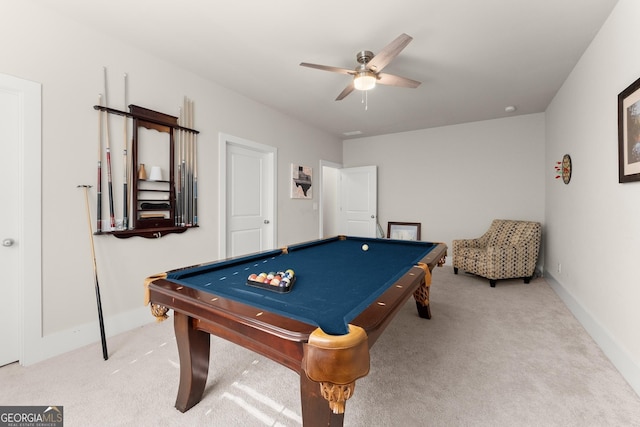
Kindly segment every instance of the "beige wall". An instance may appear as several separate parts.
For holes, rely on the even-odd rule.
[[[108,38],[86,27],[27,2],[4,1],[0,21],[0,37],[3,41],[0,72],[42,83],[42,174],[43,337],[55,336],[57,353],[97,340],[97,317],[83,192],[75,187],[79,184],[95,185],[96,175],[98,114],[93,108],[103,90],[103,65],[108,68],[110,106],[124,110],[123,75],[127,72],[129,80],[129,103],[177,116],[184,95],[195,102],[195,128],[199,130],[199,228],[156,240],[139,238],[119,239],[109,236],[96,236],[95,243],[107,334],[130,328],[153,320],[142,303],[142,281],[147,275],[178,267],[217,259],[218,201],[218,136],[220,132],[278,148],[278,219],[280,224],[277,245],[317,238],[319,226],[318,210],[312,207],[317,200],[289,200],[290,163],[294,162],[317,167],[321,159],[340,163],[342,154],[341,141],[173,65],[159,60],[120,41]],[[116,116],[112,121],[112,145],[116,210],[121,209],[122,120]],[[92,192],[92,215],[95,220],[95,193]]]
[[[546,259],[548,276],[561,296],[640,395],[640,311],[637,304],[640,299],[640,281],[637,268],[640,258],[640,183],[618,184],[617,95],[640,76],[640,57],[636,54],[640,39],[637,29],[637,19],[640,15],[640,2],[633,0],[621,0],[558,93],[546,112],[546,163],[549,167],[566,153],[571,155],[574,167],[570,184],[565,185],[546,174],[546,206],[545,219],[547,227]]]
[[[373,164],[378,166],[378,220],[386,233],[388,221],[422,222],[422,240],[446,242],[450,247],[452,239],[478,237],[486,231],[494,218],[524,219],[544,222],[544,175],[552,171],[544,165],[544,114],[529,115],[346,141],[342,150],[345,168]]]

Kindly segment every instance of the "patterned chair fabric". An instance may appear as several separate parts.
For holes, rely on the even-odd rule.
[[[453,240],[453,265],[455,275],[460,268],[467,272],[489,279],[491,287],[494,287],[498,279],[524,278],[525,283],[529,283],[534,274],[538,258],[541,239],[541,224],[537,222],[497,219],[492,222],[488,231],[479,238]]]

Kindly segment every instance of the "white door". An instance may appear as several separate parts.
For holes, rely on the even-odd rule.
[[[321,185],[319,195],[319,238],[326,238],[340,234],[340,217],[339,212],[340,204],[339,193],[340,171],[342,165],[336,163],[320,160],[320,174],[319,181]]]
[[[363,166],[365,167],[345,168],[340,170],[341,177],[340,182],[341,206],[340,210],[341,220],[341,233],[349,236],[368,237],[376,238],[377,229],[377,166]]]
[[[226,243],[221,257],[232,257],[274,248],[275,244],[276,218],[275,171],[275,149],[270,147],[231,137],[226,137],[224,143],[226,147],[225,200],[226,208],[224,212],[226,227],[224,232]]]
[[[21,94],[4,86],[0,80],[0,149],[0,194],[3,206],[0,210],[0,239],[3,243],[0,247],[0,270],[4,276],[0,283],[0,297],[3,307],[0,312],[0,366],[19,360],[20,355],[20,329],[19,312],[20,302],[19,293],[20,287],[19,275],[19,252],[18,248],[21,243],[18,239],[20,214],[19,173],[19,158],[21,110]]]

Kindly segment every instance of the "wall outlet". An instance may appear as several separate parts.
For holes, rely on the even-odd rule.
[[[560,262],[558,262],[557,265],[557,273],[561,274],[562,272],[562,267]]]

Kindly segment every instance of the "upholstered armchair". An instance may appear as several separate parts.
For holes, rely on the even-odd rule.
[[[458,269],[489,279],[491,288],[495,286],[498,279],[523,278],[525,283],[529,283],[534,274],[538,258],[541,239],[541,224],[537,222],[496,219],[492,223],[488,231],[478,238],[453,240],[452,244],[454,274],[458,274]]]

